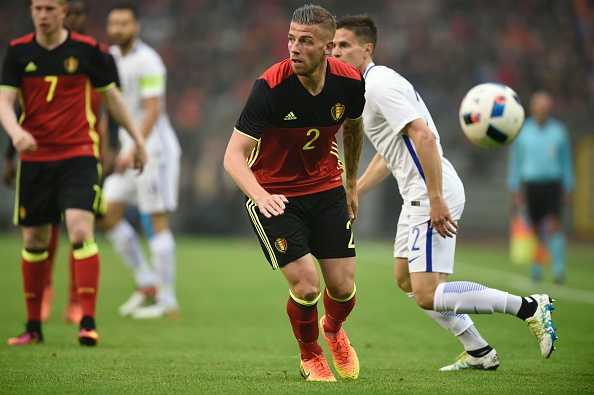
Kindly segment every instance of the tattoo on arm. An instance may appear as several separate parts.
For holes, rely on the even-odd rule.
[[[343,142],[345,158],[345,167],[347,180],[356,181],[359,161],[364,139],[364,132],[362,118],[355,120],[349,120],[345,121],[342,127],[343,131]]]

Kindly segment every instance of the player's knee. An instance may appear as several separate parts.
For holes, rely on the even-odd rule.
[[[422,294],[415,293],[415,299],[419,307],[425,310],[432,310],[434,309],[434,305],[433,294],[429,294],[421,293]]]
[[[404,277],[400,277],[397,274],[395,278],[397,286],[402,290],[407,293],[412,292],[412,289],[410,279],[408,276]]]

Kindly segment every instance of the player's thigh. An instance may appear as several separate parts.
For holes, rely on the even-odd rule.
[[[345,190],[341,185],[340,187],[308,196],[308,204],[311,209],[308,213],[308,218],[310,230],[309,243],[312,253],[317,259],[342,258],[352,257],[356,256],[354,235],[349,216]]]
[[[87,211],[93,214],[97,213],[100,209],[102,194],[102,190],[100,186],[100,177],[101,171],[99,161],[94,157],[86,156],[72,158],[61,161],[61,174],[59,183],[58,200],[62,213],[68,209],[78,209]]]
[[[17,174],[17,187],[15,199],[14,223],[26,227],[36,227],[42,225],[53,223],[59,223],[61,220],[61,213],[58,199],[59,183],[58,185],[59,166],[57,162],[19,162]]]
[[[166,213],[175,211],[178,206],[179,184],[179,160],[163,161],[156,160],[151,163],[150,158],[143,172],[137,179],[138,191],[138,203],[139,211],[147,214]]]
[[[262,214],[254,201],[246,197],[246,202],[245,206],[253,229],[260,243],[263,253],[273,269],[282,267],[310,253],[308,242],[309,233],[309,229],[304,218],[304,208],[301,203],[301,199],[295,198],[290,198],[284,214],[267,218]]]

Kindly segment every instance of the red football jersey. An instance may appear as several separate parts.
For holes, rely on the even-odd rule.
[[[20,89],[22,111],[21,126],[33,135],[39,145],[36,152],[21,153],[21,161],[54,161],[79,156],[99,156],[99,136],[96,129],[99,104],[99,98],[94,91],[108,89],[117,83],[117,71],[110,55],[101,50],[99,43],[93,38],[75,33],[70,31],[67,40],[55,49],[49,51],[37,44],[34,32],[12,41],[9,46],[4,61],[0,85]]]
[[[324,87],[318,95],[314,96],[309,93],[293,73],[289,59],[275,65],[268,70],[255,82],[245,107],[235,127],[237,131],[258,140],[258,145],[249,159],[250,167],[259,183],[267,192],[289,196],[298,196],[324,191],[342,185],[343,166],[339,159],[339,147],[335,136],[346,118],[356,119],[361,116],[365,102],[364,95],[365,90],[363,78],[358,70],[335,59],[329,57]]]

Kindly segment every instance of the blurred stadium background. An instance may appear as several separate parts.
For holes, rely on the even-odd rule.
[[[392,67],[409,79],[425,99],[439,128],[446,157],[453,163],[465,183],[467,202],[463,223],[464,237],[478,236],[506,238],[508,229],[510,206],[505,184],[507,149],[487,150],[474,147],[460,133],[457,116],[459,103],[466,91],[477,83],[492,81],[504,83],[516,90],[525,104],[534,90],[543,88],[553,92],[556,102],[555,115],[569,127],[579,175],[575,206],[566,218],[570,234],[577,238],[591,237],[594,233],[594,22],[594,2],[590,0],[503,0],[497,1],[475,0],[321,0],[317,2],[339,16],[367,12],[375,17],[379,27],[379,41],[375,61]],[[233,235],[250,234],[249,224],[242,208],[242,194],[222,169],[222,158],[228,139],[254,80],[270,65],[287,57],[286,36],[292,11],[305,1],[247,0],[135,0],[141,12],[142,38],[160,52],[168,68],[167,107],[183,147],[180,209],[173,217],[173,227],[177,233]],[[371,195],[362,199],[357,235],[367,238],[393,238],[399,207],[395,182],[391,179]],[[4,54],[8,41],[32,30],[27,0],[2,0],[0,6],[0,57]],[[117,0],[87,0],[91,17],[87,33],[106,42],[105,21],[108,10]],[[11,221],[14,192],[3,185],[0,189],[0,230],[12,229]],[[370,143],[364,149],[362,171],[374,153]],[[0,148],[4,151],[9,138],[0,136]]]

